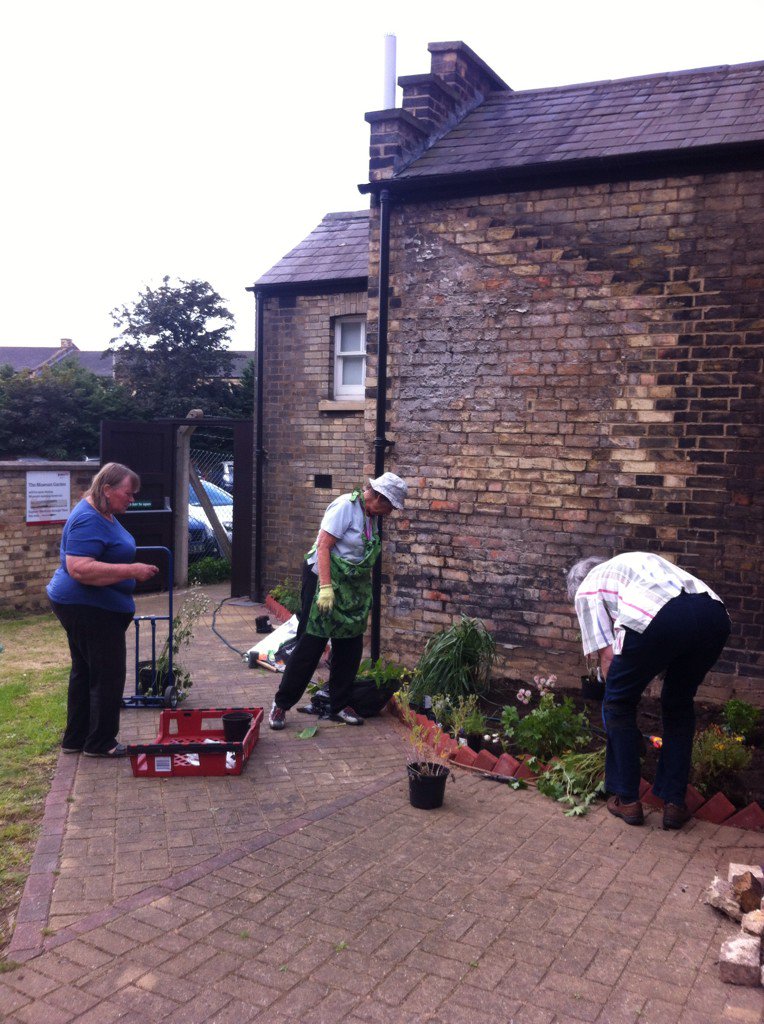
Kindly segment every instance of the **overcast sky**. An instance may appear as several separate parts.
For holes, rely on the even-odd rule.
[[[243,3],[236,0],[34,0],[0,0],[0,83],[3,156],[0,165],[0,345],[56,345],[67,336],[83,349],[103,349],[114,332],[109,312],[164,276],[206,279],[225,298],[236,319],[233,347],[253,348],[254,298],[243,290],[310,232],[327,212],[368,207],[356,186],[367,178],[369,132],[363,113],[382,108],[384,32],[398,35],[398,75],[429,72],[429,41],[463,40],[516,90],[764,59],[764,4],[759,0],[645,0],[641,4],[592,1],[558,2],[388,0],[378,6],[335,0],[322,3]]]

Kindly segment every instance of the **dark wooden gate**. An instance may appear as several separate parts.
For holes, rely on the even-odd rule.
[[[174,504],[176,465],[176,433],[179,426],[225,427],[232,429],[234,458],[232,567],[231,596],[248,596],[251,589],[252,546],[253,421],[212,418],[200,420],[174,419],[154,421],[103,421],[101,425],[101,464],[111,461],[122,462],[141,476],[141,491],[137,500],[120,519],[140,546],[162,546],[174,550],[175,509]],[[160,578],[164,583],[168,577],[160,555],[154,558],[140,556],[144,560],[161,566]],[[154,583],[155,589],[163,584]]]

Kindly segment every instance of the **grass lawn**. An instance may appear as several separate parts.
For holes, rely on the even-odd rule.
[[[66,696],[69,667],[69,655],[64,632],[51,613],[0,619],[0,643],[5,649],[0,655],[0,951],[10,939],[10,925],[20,899],[37,836],[65,722]]]

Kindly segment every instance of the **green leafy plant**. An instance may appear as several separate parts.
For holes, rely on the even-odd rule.
[[[758,725],[761,716],[759,708],[743,700],[734,698],[727,701],[723,708],[722,713],[725,730],[734,736],[741,735],[746,742],[750,743]]]
[[[540,698],[538,707],[521,719],[515,706],[506,706],[502,711],[501,722],[505,737],[518,751],[532,755],[545,762],[551,758],[584,746],[589,742],[591,736],[585,713],[576,712],[574,703],[570,697],[565,697],[558,704],[552,692],[545,692]]]
[[[411,679],[412,672],[405,667],[396,663],[379,658],[375,663],[370,659],[364,659],[359,666],[357,677],[373,680],[378,689],[398,689]]]
[[[604,795],[605,747],[591,753],[569,753],[564,755],[541,775],[537,783],[538,791],[549,797],[569,806],[565,812],[566,816],[583,816],[597,798]]]
[[[157,658],[155,667],[157,681],[166,680],[165,685],[173,685],[177,691],[179,701],[184,700],[192,684],[190,672],[177,660],[182,650],[189,645],[193,637],[195,628],[199,620],[209,608],[209,598],[198,589],[192,589],[179,611],[174,617],[171,630],[173,663],[173,680],[168,679],[169,667],[170,636],[167,637]],[[152,684],[150,679],[144,690]]]
[[[297,734],[297,738],[302,739],[309,739],[313,737],[317,734],[318,730],[318,726],[313,725],[305,728],[298,733]]]
[[[465,724],[467,720],[478,708],[478,697],[475,693],[465,696],[461,696],[452,702],[448,697],[433,698],[433,709],[436,702],[445,702],[449,727],[454,737],[466,732]]]
[[[429,640],[419,661],[411,683],[411,699],[421,703],[425,696],[443,695],[454,701],[460,697],[475,693],[482,693],[487,689],[495,652],[495,641],[480,620],[463,617],[460,622],[447,629],[434,634]]]
[[[465,734],[470,736],[479,735],[484,735],[488,727],[485,715],[476,706],[471,708],[464,721],[462,728]]]
[[[692,752],[692,781],[705,796],[717,790],[724,791],[737,773],[746,769],[751,763],[752,751],[744,745],[742,736],[732,736],[715,724],[695,734]]]
[[[288,579],[284,579],[281,583],[276,585],[269,591],[269,595],[276,601],[286,608],[290,613],[295,614],[299,612],[301,607],[299,589]]]
[[[190,565],[188,571],[188,579],[190,584],[197,585],[207,585],[212,584],[230,579],[231,573],[231,563],[225,559],[209,557],[204,557]]]

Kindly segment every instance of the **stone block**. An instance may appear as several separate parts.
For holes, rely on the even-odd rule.
[[[492,772],[498,762],[498,758],[487,750],[481,750],[478,754],[473,766],[477,769],[485,771]]]
[[[749,871],[745,871],[731,879],[732,890],[744,914],[761,908],[763,889],[761,880]]]
[[[729,864],[727,880],[731,882],[736,875],[740,875],[747,871],[750,872],[764,883],[764,866],[760,865],[755,865],[732,862]]]
[[[704,901],[737,922],[741,921],[743,915],[732,887],[731,883],[716,876],[704,895]]]
[[[743,931],[752,935],[756,935],[761,937],[764,933],[764,911],[758,909],[744,914],[741,921]]]
[[[727,983],[748,986],[757,986],[761,984],[761,938],[754,936],[740,935],[726,941],[722,944],[719,963],[721,979]]]

